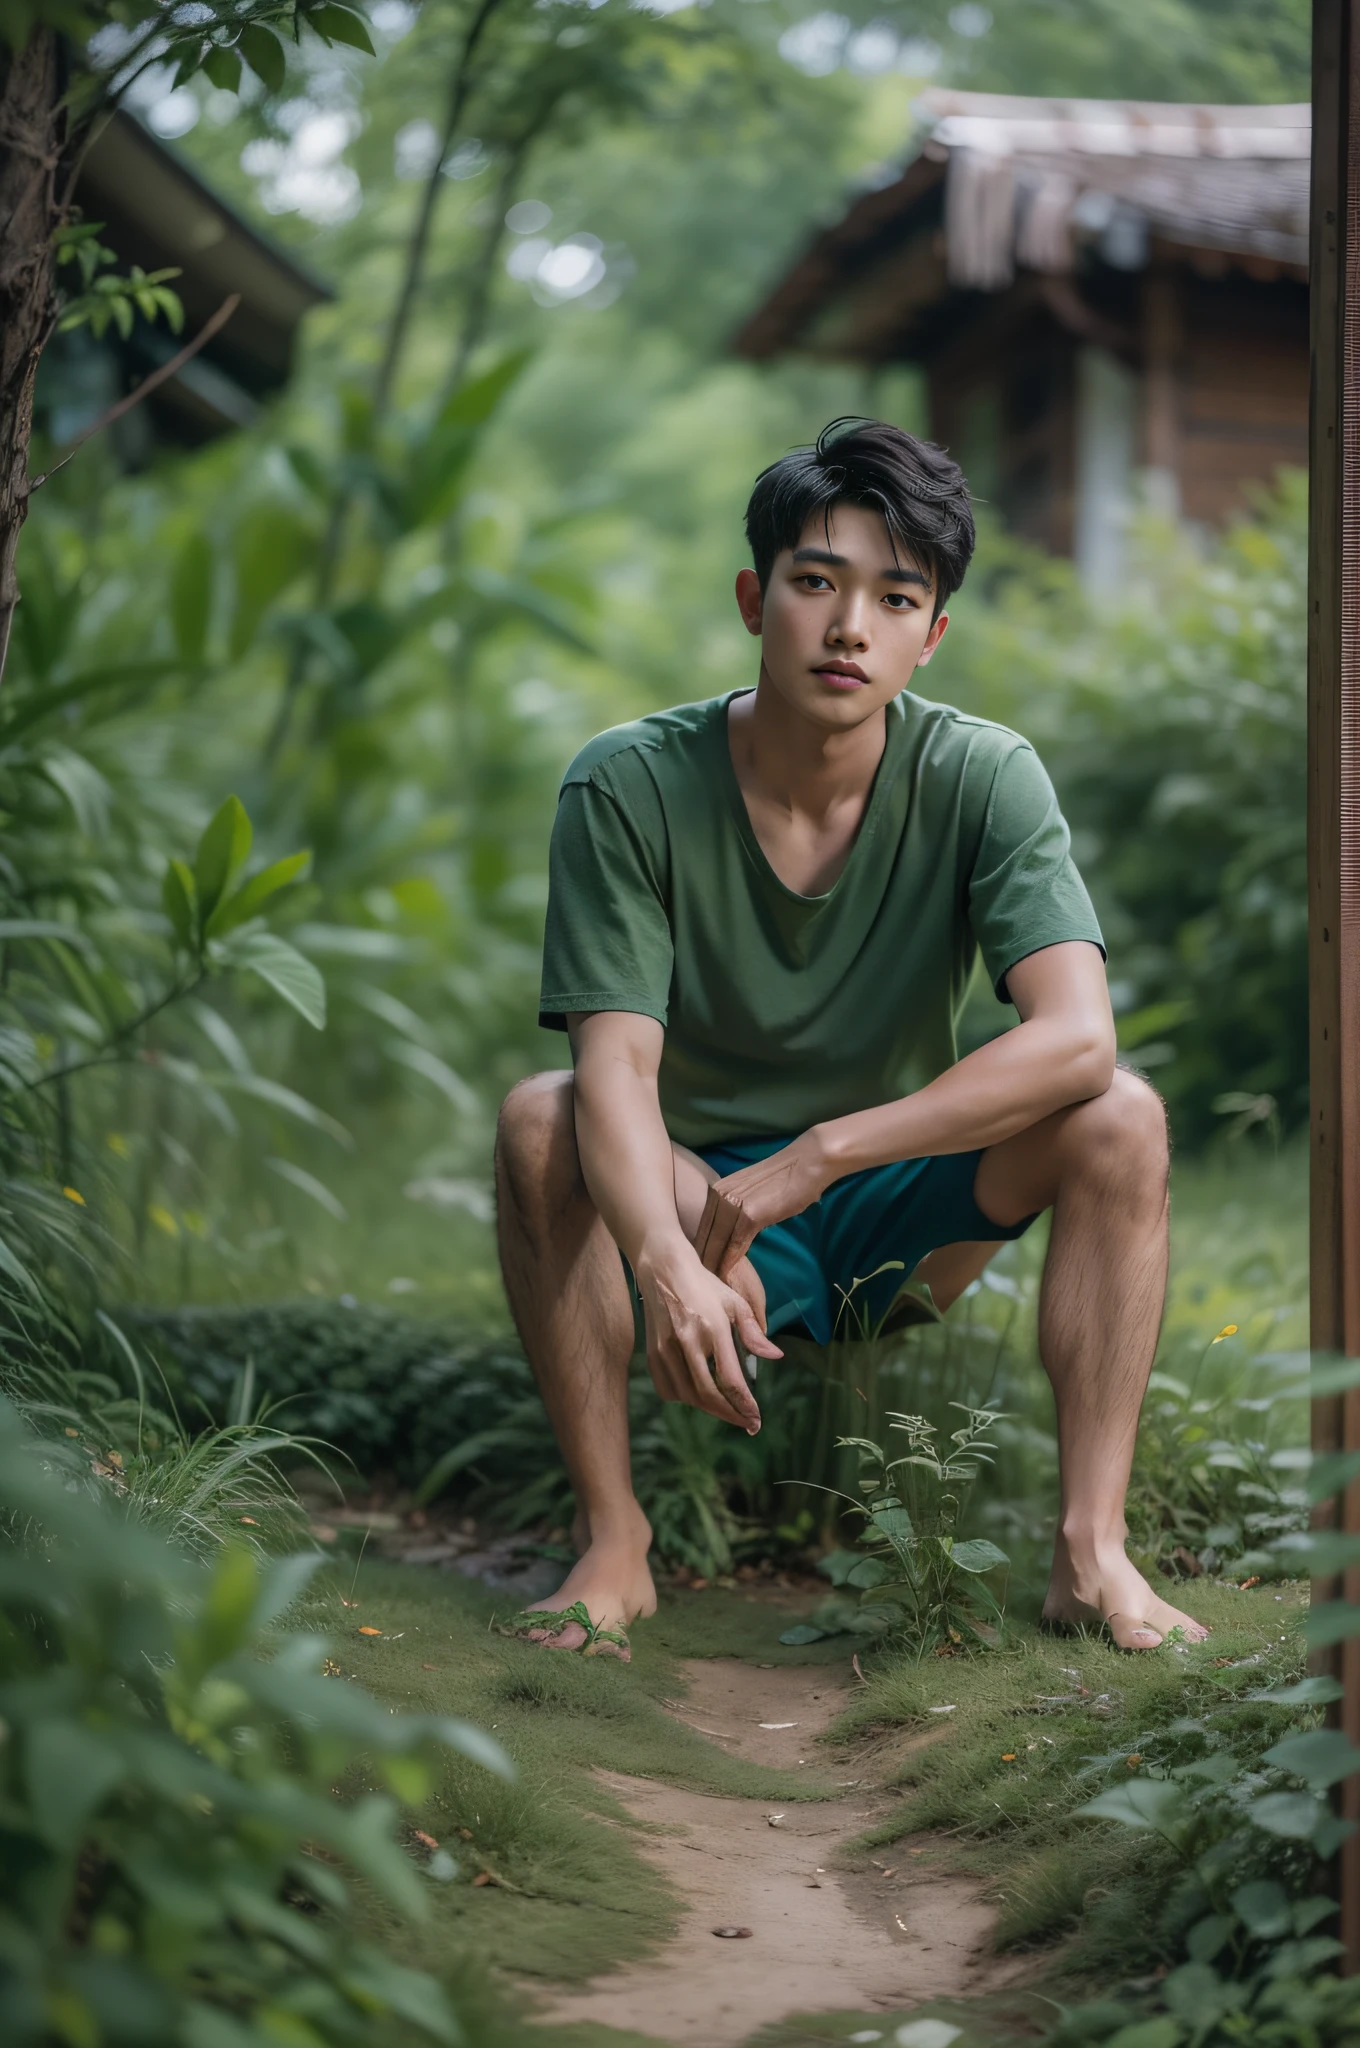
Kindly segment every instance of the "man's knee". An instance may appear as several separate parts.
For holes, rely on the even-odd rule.
[[[574,1121],[572,1072],[561,1070],[536,1074],[517,1083],[504,1099],[497,1124],[496,1155],[498,1183],[509,1191],[520,1209],[537,1199],[559,1199],[579,1177]]]
[[[1102,1095],[1082,1104],[1072,1113],[1071,1132],[1084,1162],[1092,1162],[1114,1174],[1137,1179],[1141,1183],[1156,1182],[1164,1192],[1169,1172],[1169,1138],[1165,1104],[1148,1082],[1122,1068],[1117,1067],[1110,1088]]]

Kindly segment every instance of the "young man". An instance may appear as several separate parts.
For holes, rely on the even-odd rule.
[[[576,1491],[579,1560],[559,1591],[515,1631],[550,1646],[627,1657],[627,1625],[655,1611],[647,1523],[631,1491],[626,1389],[638,1301],[656,1390],[754,1432],[761,1418],[741,1357],[778,1360],[780,1329],[804,1329],[824,1343],[855,1277],[902,1262],[855,1292],[855,1309],[879,1321],[911,1273],[946,1310],[1001,1245],[1053,1210],[1038,1337],[1057,1405],[1062,1507],[1045,1613],[1052,1622],[1103,1625],[1121,1649],[1154,1649],[1171,1629],[1206,1632],[1157,1596],[1126,1556],[1123,1512],[1139,1412],[1157,1340],[1167,1270],[1167,1133],[1160,1099],[1117,1065],[1101,938],[1049,781],[1028,743],[1006,729],[920,698],[909,686],[938,648],[975,539],[964,476],[943,451],[881,422],[839,421],[758,478],[746,518],[754,565],[737,575],[736,602],[762,653],[756,688],[649,716],[598,736],[567,769],[553,836],[541,1023],[569,1030],[575,1073],[542,1073],[513,1089],[502,1111],[497,1160],[502,1262],[508,1296]],[[953,1022],[978,951],[997,993],[1019,1011],[1019,1026],[958,1061]]]

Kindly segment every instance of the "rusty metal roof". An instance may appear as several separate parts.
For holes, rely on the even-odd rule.
[[[764,357],[801,342],[827,304],[928,234],[931,260],[917,250],[918,288],[936,303],[952,289],[997,292],[1023,271],[1058,276],[1092,260],[1123,270],[1141,268],[1153,238],[1168,255],[1181,248],[1301,273],[1307,261],[1310,111],[1307,105],[1235,106],[1033,98],[931,89],[917,102],[925,133],[901,175],[856,200],[787,273],[737,338],[741,353]]]

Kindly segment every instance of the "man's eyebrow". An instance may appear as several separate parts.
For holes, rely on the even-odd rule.
[[[848,558],[836,554],[828,550],[809,546],[796,549],[791,557],[794,563],[819,563],[839,568],[849,566]],[[928,591],[932,588],[930,578],[917,569],[894,563],[894,567],[880,571],[880,579],[916,585]]]

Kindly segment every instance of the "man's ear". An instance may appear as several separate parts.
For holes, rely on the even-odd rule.
[[[949,624],[949,615],[945,612],[941,612],[932,625],[919,656],[917,666],[925,665],[930,659],[940,642]]]
[[[744,568],[738,572],[735,587],[736,600],[746,629],[752,636],[759,637],[763,626],[763,594],[756,572],[750,568]]]

